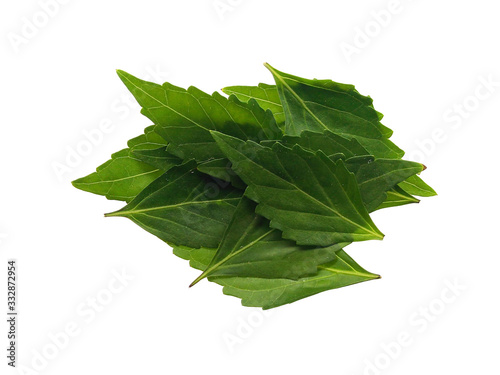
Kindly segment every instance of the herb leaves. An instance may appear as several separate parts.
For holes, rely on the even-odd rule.
[[[344,250],[350,243],[383,238],[383,234],[369,216],[375,210],[420,202],[415,196],[432,196],[437,194],[417,175],[426,168],[421,164],[401,159],[404,154],[390,139],[392,131],[380,122],[382,115],[374,109],[372,99],[362,95],[352,86],[327,80],[305,79],[284,73],[267,64],[276,85],[232,86],[222,90],[228,97],[216,93],[209,95],[193,87],[186,90],[168,83],[161,85],[141,80],[120,70],[118,75],[142,107],[142,113],[154,123],[141,135],[128,142],[128,147],[116,153],[93,173],[72,183],[76,188],[128,203],[123,208],[106,216],[126,217],[171,246],[177,256],[189,260],[191,266],[202,271],[191,286],[206,278],[222,286],[225,294],[240,298],[245,306],[273,308],[325,291],[379,278],[358,265]]]

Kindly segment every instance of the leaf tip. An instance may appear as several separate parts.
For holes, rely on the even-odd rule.
[[[122,215],[121,211],[113,211],[115,212],[106,213],[105,212],[104,217],[111,217],[122,216]]]
[[[204,272],[194,280],[189,286],[189,288],[193,287],[195,285],[207,276],[207,274],[208,273]]]
[[[116,72],[117,74],[120,78],[128,74],[124,71],[119,69],[116,69]]]
[[[122,70],[118,69],[116,69],[116,72],[121,81],[126,85],[130,83],[129,81],[133,80],[133,79],[137,80],[137,78],[130,74]]]
[[[79,188],[80,183],[79,180],[81,179],[79,179],[71,181],[72,186],[76,188]]]
[[[274,75],[272,76],[276,75],[277,72],[276,69],[273,68],[270,64],[266,62],[267,63],[262,64]]]

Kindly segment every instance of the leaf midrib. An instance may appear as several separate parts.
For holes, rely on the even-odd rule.
[[[369,179],[362,182],[359,186],[362,186],[372,181],[379,180],[377,179],[382,179],[386,176],[395,174],[401,172],[408,171],[414,169],[416,169],[418,173],[418,167],[414,166],[411,167],[403,168],[389,171],[381,175],[373,177]]]
[[[264,64],[283,85],[287,87],[289,91],[302,105],[307,112],[321,125],[326,129],[330,130],[309,108],[306,103],[288,84],[278,72],[268,64]],[[320,103],[313,103],[322,106],[328,109],[343,113],[350,114],[361,120],[365,121],[371,124],[374,128],[380,132],[380,130],[372,121],[362,117],[352,112],[345,111],[319,104]],[[323,89],[341,94],[345,94],[345,93],[330,89],[322,87],[312,86],[321,89]],[[348,96],[358,101],[363,105],[363,103],[358,99],[353,97],[352,95],[348,94]],[[298,81],[287,76],[287,79],[302,84]],[[344,132],[340,134],[345,134]]]
[[[293,187],[293,189],[305,195],[329,210],[335,214],[339,217],[343,219],[366,232],[373,235],[378,238],[381,238],[381,235],[376,232],[368,230],[368,229],[344,216],[332,207],[328,206],[311,195],[303,190],[300,189],[295,185],[288,181],[283,179],[271,171],[261,165],[256,163],[252,159],[247,158],[250,162],[259,167],[267,171],[280,179],[289,185]],[[257,187],[270,188],[272,187],[256,184],[252,184]],[[279,188],[275,188],[279,190],[283,190],[285,189]],[[244,154],[241,153],[239,154],[246,157]],[[354,206],[355,211],[359,211],[355,208]],[[341,186],[340,182],[337,180]]]
[[[187,120],[195,125],[204,129],[208,131],[213,129],[211,129],[207,128],[200,124],[194,121],[183,114],[177,111],[171,107],[154,97],[131,81],[128,77],[124,76],[123,78],[125,79],[137,89],[146,95],[160,104],[160,107],[148,107],[148,111],[150,109],[154,109],[162,107],[166,108],[172,111],[181,117]],[[166,92],[164,88],[160,85],[159,85],[164,92],[166,95]],[[187,93],[187,91],[182,91],[182,93]],[[198,102],[201,107],[201,103]]]
[[[310,110],[302,99],[286,82],[270,65],[266,63],[265,65],[282,84],[287,87],[292,94],[302,105],[307,112],[321,125],[326,129],[330,129]]]
[[[266,237],[277,230],[275,229],[271,229],[265,233],[233,253],[231,253],[226,257],[222,259],[218,262],[205,270],[202,275],[193,282],[192,285],[197,281],[202,278],[207,277],[215,270],[222,265],[227,262],[234,257],[253,246]],[[243,239],[246,233],[240,238]],[[235,247],[237,247],[238,243],[237,244]]]
[[[192,202],[184,202],[172,205],[161,206],[149,208],[135,210],[119,211],[112,213],[105,214],[109,217],[116,216],[123,216],[148,212],[165,209],[172,209],[188,205],[194,205],[211,203],[226,202],[239,200],[242,198],[225,198],[217,200],[208,200]]]
[[[354,276],[366,277],[368,279],[375,279],[380,277],[380,276],[365,272],[356,271],[354,268],[342,259],[338,257],[338,259],[354,271],[339,270],[320,265],[317,269],[323,269],[332,272],[332,275],[317,276],[309,277],[305,279],[293,281],[295,283],[301,283],[303,284],[317,281],[318,280],[326,279],[334,277],[337,274],[344,274]],[[256,290],[238,287],[228,286],[227,287],[246,291],[254,293],[257,292],[262,292],[280,289],[287,289],[295,284],[288,284],[264,289]],[[218,278],[215,275],[214,278]],[[223,276],[219,276],[222,278]]]
[[[82,182],[75,183],[81,185],[86,185],[86,186],[90,185],[106,183],[113,183],[130,179],[135,178],[146,175],[158,172],[161,169],[156,169],[151,171],[138,174],[125,177],[117,179],[111,180],[102,180],[88,183]]]
[[[264,102],[277,106],[282,107],[281,104],[282,103],[272,101],[268,99],[258,98],[255,97],[250,95],[235,91],[231,90],[228,90],[229,94],[238,97],[236,96],[241,96],[245,97],[249,99],[253,99],[257,101],[261,101]],[[280,114],[284,112],[279,112]]]

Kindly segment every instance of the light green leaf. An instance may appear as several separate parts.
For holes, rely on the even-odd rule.
[[[140,149],[144,150],[149,149],[155,149],[163,146],[167,146],[167,142],[155,131],[157,127],[155,125],[151,125],[145,129],[144,133],[136,137],[129,140],[127,144],[130,149]]]
[[[394,207],[408,204],[413,203],[418,203],[421,201],[409,194],[398,186],[397,186],[387,192],[387,196],[384,202],[378,207],[375,209],[377,210],[385,208]]]
[[[147,231],[155,235],[166,242],[197,248],[202,247],[217,247],[227,226],[242,195],[242,191],[229,186],[221,186],[212,178],[201,173],[196,170],[196,163],[192,161],[180,166],[173,167],[149,185],[126,206],[115,212],[106,214],[107,217],[118,216],[127,217]]]
[[[435,191],[418,176],[412,176],[405,181],[399,184],[400,187],[408,193],[414,195],[425,197],[429,197],[437,195]]]
[[[241,102],[249,102],[252,98],[258,103],[260,107],[266,110],[270,110],[273,114],[277,123],[280,128],[284,129],[285,123],[285,115],[280,100],[278,92],[275,85],[270,85],[261,83],[257,86],[232,86],[221,89],[223,92],[229,95],[235,95]]]
[[[72,182],[73,186],[79,189],[96,194],[103,195],[109,199],[129,202],[147,186],[171,167],[179,162],[178,159],[169,164],[164,164],[161,168],[150,165],[131,153],[131,149],[127,148],[113,154],[110,160],[98,167],[95,172],[85,177],[80,178]],[[159,145],[165,147],[165,141],[154,132],[152,127],[148,127],[144,134],[128,141],[128,146],[138,150]]]
[[[245,194],[258,203],[257,213],[271,220],[271,227],[282,230],[284,238],[293,240],[302,245],[326,246],[341,242],[349,242],[384,238],[382,234],[372,221],[362,201],[354,175],[348,171],[341,160],[334,164],[323,152],[312,153],[296,145],[292,150],[278,143],[269,148],[250,141],[246,142],[217,132],[212,132],[214,139],[232,163],[233,169],[248,186]]]
[[[294,279],[315,274],[319,265],[332,261],[335,257],[335,252],[348,245],[348,242],[326,247],[298,246],[295,242],[283,239],[280,231],[269,227],[269,221],[255,213],[256,204],[247,198],[243,198],[236,209],[217,251],[207,268],[191,285],[195,284],[207,276],[233,276],[271,278],[285,278]]]
[[[130,150],[130,155],[144,162],[161,170],[165,171],[176,165],[182,164],[182,159],[179,158],[169,153],[168,153],[166,145],[162,147],[151,149],[147,149],[135,147]]]

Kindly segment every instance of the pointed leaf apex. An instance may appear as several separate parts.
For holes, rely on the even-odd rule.
[[[204,272],[194,280],[189,286],[190,289],[192,287],[202,280],[207,276],[207,272]]]
[[[105,212],[104,217],[110,217],[123,216],[121,212],[121,210],[112,212],[108,213],[106,213]]]
[[[210,133],[213,138],[216,142],[219,141],[224,141],[227,139],[234,138],[232,137],[215,130],[209,130]]]
[[[126,72],[122,70],[118,69],[116,69],[116,71],[117,75],[121,78],[125,76],[126,76],[130,75]]]
[[[280,72],[278,71],[269,64],[268,63],[264,63],[264,65],[273,75],[273,76],[277,74],[278,73]]]

